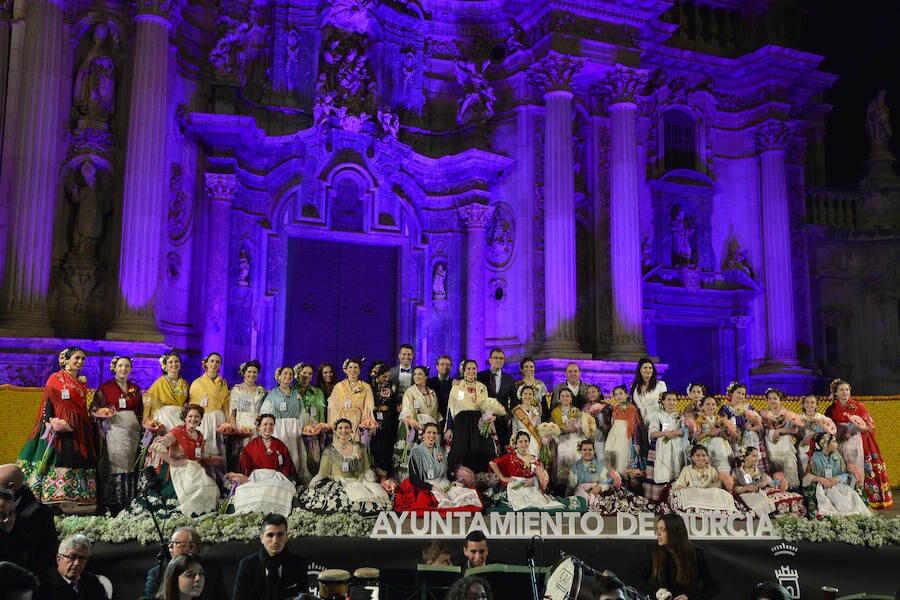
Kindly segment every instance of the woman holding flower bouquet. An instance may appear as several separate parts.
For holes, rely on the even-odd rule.
[[[386,478],[393,470],[394,447],[397,438],[400,397],[397,392],[397,383],[389,380],[390,368],[385,361],[375,361],[369,373],[369,383],[371,387],[374,401],[373,413],[378,427],[372,431],[372,437],[370,449],[376,474],[380,479]]]
[[[803,412],[799,416],[802,423],[798,432],[797,454],[799,459],[799,474],[805,473],[809,458],[810,444],[817,433],[837,434],[837,426],[830,418],[817,411],[818,399],[816,395],[810,394],[803,398],[802,403]]]
[[[132,368],[132,358],[115,356],[110,363],[110,369],[114,377],[100,385],[96,390],[90,409],[91,414],[96,418],[104,420],[102,427],[105,437],[104,483],[102,487],[102,506],[111,510],[114,514],[130,504],[136,492],[136,479],[134,473],[134,463],[141,434],[141,419],[143,412],[143,405],[140,387],[129,378]]]
[[[286,445],[290,452],[292,463],[296,469],[301,483],[307,483],[311,477],[308,470],[305,445],[301,440],[302,432],[301,408],[297,389],[293,387],[294,372],[291,366],[281,366],[275,370],[275,376],[278,386],[272,389],[266,397],[260,409],[261,413],[274,415],[276,419],[274,431],[274,435]]]
[[[413,384],[404,392],[393,454],[393,464],[398,480],[402,481],[406,477],[407,469],[407,460],[411,451],[417,443],[420,433],[424,433],[424,427],[429,424],[437,425],[440,417],[438,410],[438,400],[436,392],[426,386],[428,375],[427,367],[417,366],[413,369],[412,376]]]
[[[199,404],[206,411],[200,427],[207,444],[206,451],[209,456],[225,456],[225,446],[222,432],[233,432],[233,427],[222,428],[228,421],[227,417],[230,413],[228,383],[219,373],[222,363],[222,355],[216,352],[212,352],[202,359],[201,363],[204,373],[192,382],[189,391],[189,396],[194,404]]]
[[[783,403],[786,399],[786,394],[779,389],[769,388],[766,392],[767,408],[759,412],[765,427],[765,440],[769,465],[769,472],[773,474],[782,473],[790,490],[800,490],[800,477],[795,447],[794,436],[798,431],[798,426],[803,423],[799,416],[783,407]]]
[[[333,429],[338,419],[347,419],[351,424],[353,441],[360,441],[368,448],[372,432],[378,427],[374,414],[374,396],[371,386],[360,379],[362,359],[349,358],[344,361],[342,367],[347,378],[336,384],[328,400],[328,423]]]
[[[258,379],[261,369],[260,361],[253,360],[242,363],[238,368],[243,381],[233,386],[230,394],[229,405],[231,412],[229,422],[241,431],[251,432],[251,436],[246,436],[243,441],[243,445],[246,446],[255,432],[255,423],[262,403],[266,396],[266,391],[264,387],[258,384]]]
[[[497,456],[496,449],[494,423],[496,416],[503,416],[507,413],[497,400],[489,398],[486,386],[477,380],[477,363],[473,360],[466,360],[462,362],[463,379],[454,381],[449,395],[449,408],[453,421],[452,427],[444,436],[452,442],[449,457],[449,469],[453,470],[461,464],[479,474],[487,471],[489,462]]]
[[[436,422],[428,422],[423,426],[422,443],[414,447],[409,455],[409,477],[403,480],[396,494],[394,505],[395,511],[413,511],[419,513],[426,511],[449,512],[479,512],[482,507],[481,499],[477,491],[473,488],[465,486],[461,477],[452,483],[448,480],[447,458],[446,453],[439,443],[440,433]]]
[[[884,459],[876,440],[874,431],[875,425],[865,406],[861,402],[851,399],[851,387],[849,382],[836,378],[830,385],[834,403],[826,409],[826,415],[838,426],[838,436],[842,441],[840,451],[848,467],[855,467],[864,473],[863,489],[867,497],[870,508],[877,510],[885,510],[893,507],[893,499]]]
[[[155,381],[147,391],[142,423],[145,428],[156,433],[166,432],[181,424],[180,414],[184,405],[188,403],[188,395],[189,387],[187,383],[180,375],[182,364],[180,355],[174,351],[170,351],[160,357],[159,362],[164,374]]]
[[[383,510],[391,510],[391,501],[387,492],[376,481],[375,475],[372,470],[367,448],[353,439],[353,425],[348,419],[340,418],[334,424],[334,441],[322,454],[319,472],[312,480],[300,500],[301,506],[314,512],[324,513],[351,512],[367,515],[371,515]]]
[[[301,362],[294,366],[295,383],[301,412],[301,425],[302,439],[305,446],[307,458],[307,466],[310,474],[318,471],[321,454],[330,442],[331,438],[331,430],[327,423],[327,411],[325,407],[325,397],[323,391],[315,386],[311,385],[314,370],[312,365]]]
[[[187,516],[204,514],[214,510],[219,496],[219,489],[215,482],[204,470],[204,465],[219,467],[223,466],[223,459],[219,456],[204,453],[206,442],[200,430],[200,426],[204,415],[204,408],[198,404],[189,404],[182,409],[181,416],[183,424],[175,427],[165,435],[156,439],[151,446],[147,461],[148,465],[155,467],[164,484],[160,492],[165,499],[177,498],[179,510]]]
[[[726,393],[726,401],[720,408],[718,412],[719,416],[734,426],[734,431],[729,431],[728,437],[734,453],[738,452],[741,447],[752,446],[758,449],[760,454],[760,467],[768,471],[768,460],[765,447],[762,443],[763,433],[762,419],[747,401],[747,385],[734,381],[728,387]]]
[[[588,510],[599,513],[604,516],[611,516],[619,512],[626,512],[637,515],[643,512],[655,512],[656,505],[645,498],[622,488],[622,478],[615,472],[608,469],[596,455],[594,440],[586,439],[580,442],[578,448],[580,458],[574,462],[571,468],[571,482],[575,489],[575,495],[582,498],[586,502]]]
[[[518,431],[510,442],[511,446],[506,454],[489,462],[489,466],[500,482],[493,491],[492,496],[493,505],[491,509],[502,512],[513,511],[584,511],[583,499],[577,497],[567,498],[557,498],[544,491],[549,482],[549,476],[536,456],[529,454],[530,434],[526,431]]]
[[[87,383],[79,374],[87,357],[85,351],[78,347],[69,347],[59,353],[59,363],[62,368],[47,379],[41,402],[37,421],[16,462],[26,475],[27,482],[37,499],[44,503],[63,502],[76,502],[80,504],[94,504],[96,500],[97,449],[93,425],[87,409]]]
[[[240,461],[240,473],[227,473],[226,478],[233,483],[233,503],[236,513],[256,512],[286,515],[290,514],[296,488],[293,481],[296,477],[288,448],[282,441],[274,437],[275,419],[274,415],[263,413],[256,418],[257,434],[242,451]]]

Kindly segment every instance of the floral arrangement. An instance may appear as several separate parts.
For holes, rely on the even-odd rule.
[[[740,437],[735,424],[729,419],[721,419],[720,421],[726,432],[727,437],[735,439],[739,439]]]
[[[785,515],[775,518],[775,530],[785,541],[841,542],[853,545],[866,545],[872,547],[879,547],[889,544],[900,544],[900,517],[886,518],[877,515],[865,516],[854,515],[827,517],[819,519],[800,519],[792,515]]]
[[[864,419],[857,415],[851,415],[849,418],[850,423],[856,426],[861,432],[866,432],[869,428]]]
[[[82,533],[95,542],[122,543],[135,541],[145,544],[157,543],[157,537],[152,520],[149,515],[131,515],[124,512],[115,517],[105,516],[69,516],[56,518],[57,530],[61,538],[76,533]],[[197,518],[175,513],[163,522],[164,535],[168,536],[177,528],[183,526],[194,526],[207,544],[231,541],[253,542],[259,539],[260,526],[264,515],[260,513],[220,515],[210,514]],[[357,537],[369,537],[374,519],[352,514],[321,515],[297,508],[288,516],[289,530],[293,537],[324,536]]]
[[[816,422],[823,431],[829,433],[833,435],[837,433],[837,427],[833,420],[826,416],[822,415]]]
[[[665,588],[661,588],[656,591],[655,596],[656,600],[672,600],[673,596],[669,590]]]
[[[483,412],[478,422],[478,426],[480,434],[483,438],[489,437],[490,433],[490,427],[494,417],[494,413],[489,410],[484,412]]]
[[[594,418],[588,413],[581,413],[581,431],[585,438],[589,439],[593,439],[596,429],[596,422]]]
[[[759,413],[757,412],[749,406],[746,406],[743,411],[743,415],[746,420],[750,422],[755,426],[759,426],[762,425],[762,419]]]
[[[381,487],[390,495],[395,494],[397,487],[397,483],[395,479],[391,478],[384,478],[380,483]]]

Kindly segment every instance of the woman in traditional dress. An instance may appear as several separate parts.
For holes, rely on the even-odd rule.
[[[454,381],[450,391],[449,408],[453,421],[449,436],[446,432],[444,437],[452,442],[449,457],[449,469],[454,470],[458,465],[463,465],[477,473],[487,472],[488,462],[497,456],[495,442],[491,434],[494,429],[494,422],[497,416],[503,416],[507,413],[498,401],[488,398],[486,386],[476,380],[477,372],[477,363],[473,360],[466,360],[462,362],[463,379]]]
[[[447,468],[448,463],[445,451],[438,442],[440,436],[438,423],[429,421],[423,425],[422,443],[415,446],[409,454],[408,467],[409,476],[402,481],[394,501],[394,510],[399,511],[411,511],[419,513],[426,511],[449,512],[479,512],[482,507],[482,502],[475,488],[466,487],[460,479],[450,484]]]
[[[371,387],[374,401],[373,413],[378,427],[372,431],[371,450],[374,469],[379,479],[386,479],[393,471],[394,448],[397,440],[399,406],[400,400],[397,383],[389,380],[390,368],[385,361],[376,361],[369,372],[369,383]]]
[[[141,391],[138,384],[128,378],[132,370],[132,358],[115,356],[111,361],[110,369],[114,377],[100,385],[96,391],[89,411],[97,417],[106,419],[105,431],[106,449],[106,479],[102,487],[103,507],[115,514],[130,504],[136,493],[136,480],[134,472],[134,463],[141,434],[140,420],[143,413],[143,405]]]
[[[627,469],[639,469],[639,452],[641,432],[641,420],[639,411],[631,401],[624,386],[616,386],[612,391],[611,401],[613,422],[606,440],[605,451],[605,460],[612,469],[621,474]]]
[[[829,433],[819,433],[814,436],[814,450],[811,454],[803,479],[804,493],[811,518],[826,516],[851,514],[866,515],[870,514],[865,501],[858,491],[859,480],[854,474],[848,471],[846,463],[838,450],[837,437]]]
[[[594,445],[596,456],[604,456],[607,436],[613,424],[612,407],[604,400],[602,390],[596,385],[592,384],[588,386],[586,391],[587,399],[584,410],[594,417],[596,425],[594,436]]]
[[[328,400],[328,423],[333,429],[338,419],[347,419],[351,424],[353,441],[361,441],[365,447],[369,447],[371,432],[377,428],[377,423],[374,416],[374,396],[371,386],[367,383],[359,379],[361,369],[362,359],[349,358],[344,361],[342,365],[346,378],[335,386]]]
[[[578,459],[578,442],[586,436],[582,431],[582,412],[573,405],[575,398],[571,390],[567,387],[560,390],[558,394],[558,405],[551,411],[550,421],[559,427],[561,432],[556,441],[556,458],[554,467],[554,484],[561,493],[567,492],[569,479],[570,465]]]
[[[330,362],[321,362],[316,370],[315,386],[322,390],[323,394],[326,399],[330,398],[332,392],[337,383],[337,376],[335,367]]]
[[[242,382],[234,386],[231,391],[229,405],[231,410],[230,421],[237,429],[255,432],[255,424],[261,405],[266,395],[265,387],[258,385],[258,378],[261,368],[260,364],[256,359],[242,363],[239,367],[239,372],[242,378]],[[250,440],[250,436],[246,436],[243,442],[244,447]]]
[[[648,423],[648,437],[650,444],[644,488],[644,497],[657,502],[664,487],[677,478],[684,466],[685,450],[688,438],[687,431],[680,413],[676,411],[677,393],[669,390],[662,392],[660,399],[661,410],[655,413]]]
[[[407,475],[407,460],[412,449],[417,443],[420,434],[424,434],[424,426],[431,423],[438,425],[440,418],[437,395],[435,391],[427,387],[428,373],[428,368],[420,365],[413,368],[412,375],[413,384],[404,392],[400,414],[394,449],[393,464],[398,480],[402,481]]]
[[[309,483],[310,475],[307,465],[305,445],[301,442],[301,409],[297,390],[292,387],[294,376],[292,366],[281,366],[275,370],[275,376],[278,386],[272,389],[266,397],[260,409],[260,414],[273,414],[276,419],[274,431],[274,435],[287,446],[290,452],[292,463],[296,470],[301,483]]]
[[[838,426],[838,438],[844,440],[840,447],[842,455],[847,465],[857,468],[865,475],[862,485],[868,500],[869,507],[876,510],[885,510],[893,507],[893,499],[884,459],[875,438],[875,424],[865,406],[857,400],[851,400],[851,387],[849,382],[836,378],[830,385],[834,401],[825,414]]]
[[[68,347],[59,354],[60,370],[50,376],[45,384],[36,424],[16,461],[24,473],[29,486],[38,500],[45,503],[74,502],[81,504],[94,504],[96,500],[96,476],[98,455],[94,429],[87,408],[87,384],[79,374],[87,357],[85,351],[78,347]]]
[[[302,506],[310,511],[327,513],[346,512],[368,515],[390,509],[392,505],[388,494],[377,482],[369,460],[367,448],[353,439],[353,424],[347,418],[338,418],[334,425],[334,442],[322,454],[319,473],[313,478],[300,500]]]
[[[511,409],[511,431],[513,435],[523,430],[528,432],[531,437],[528,453],[540,457],[543,444],[537,429],[541,422],[541,409],[535,390],[529,385],[524,385],[517,389],[521,403]]]
[[[609,470],[597,456],[593,439],[580,440],[578,448],[580,458],[573,463],[570,471],[571,483],[575,490],[575,495],[583,499],[586,503],[588,510],[607,516],[611,516],[618,512],[628,512],[636,515],[643,512],[655,512],[656,504],[621,487],[622,479],[617,473]]]
[[[811,444],[816,433],[837,433],[837,426],[830,418],[821,413],[817,412],[818,398],[813,393],[803,397],[802,404],[803,411],[799,416],[803,424],[798,431],[797,453],[800,467],[800,474],[805,473],[809,458]]]
[[[673,483],[667,499],[667,509],[674,512],[693,514],[703,513],[714,514],[732,514],[746,512],[745,508],[737,502],[734,496],[723,488],[717,469],[709,465],[709,457],[705,447],[699,444],[693,446],[689,452],[691,464],[683,468],[679,476]]]
[[[151,446],[148,458],[148,465],[155,467],[161,480],[165,482],[161,490],[162,497],[169,499],[177,498],[179,510],[186,515],[199,515],[214,511],[219,495],[219,489],[215,482],[204,470],[204,466],[220,467],[224,464],[221,456],[204,454],[205,442],[200,427],[204,414],[204,408],[198,404],[189,404],[184,407],[180,416],[184,423],[173,428],[165,435],[156,439]]]
[[[751,510],[759,516],[766,516],[772,514],[792,514],[800,518],[805,517],[806,509],[803,497],[799,494],[785,490],[787,484],[771,478],[759,466],[759,454],[757,449],[752,447],[746,447],[734,458],[735,468],[733,473],[734,483],[734,490]]]
[[[651,598],[673,598],[677,600],[707,600],[718,597],[720,588],[703,550],[693,545],[690,541],[684,520],[679,515],[665,514],[658,515],[656,523],[657,543],[651,548],[642,579],[648,583]],[[668,594],[660,593],[664,589]]]
[[[535,361],[530,357],[524,357],[519,364],[522,378],[515,381],[517,397],[521,400],[523,387],[528,386],[532,388],[533,394],[539,408],[542,401],[549,394],[546,385],[540,380],[535,377]]]
[[[667,390],[666,383],[658,378],[658,373],[655,365],[649,357],[643,357],[638,361],[634,378],[630,387],[630,395],[633,402],[640,412],[641,418],[644,424],[648,423],[651,417],[660,410],[659,398],[661,393]]]
[[[275,513],[289,516],[292,506],[292,500],[297,488],[292,481],[296,476],[288,448],[282,441],[273,436],[276,419],[274,415],[262,413],[258,416],[256,422],[258,436],[253,438],[242,451],[240,461],[240,473],[228,473],[226,477],[237,486],[233,493],[233,502],[236,513],[250,512]]]
[[[769,388],[766,392],[767,408],[759,412],[765,429],[765,440],[767,451],[769,472],[773,474],[782,473],[790,490],[800,490],[800,478],[794,437],[797,433],[797,423],[801,421],[796,414],[784,408],[783,403],[786,399],[786,394],[779,389]]]
[[[302,437],[306,450],[308,472],[313,473],[318,471],[321,454],[325,447],[330,443],[331,435],[331,430],[327,422],[327,412],[325,402],[325,397],[322,390],[311,384],[313,373],[313,365],[301,362],[294,366],[295,384],[301,411]]]
[[[707,449],[709,461],[720,473],[730,477],[730,462],[734,452],[726,439],[732,436],[731,431],[737,432],[732,423],[717,414],[717,403],[715,397],[708,396],[700,403],[701,412],[696,420],[697,428],[693,439]]]
[[[143,426],[154,431],[164,432],[181,424],[180,416],[183,406],[188,403],[189,385],[180,375],[182,363],[180,355],[174,351],[170,351],[160,357],[159,361],[164,374],[156,380],[146,392],[147,400],[144,404]]]
[[[747,393],[747,388],[745,384],[738,382],[733,382],[727,387],[726,401],[720,408],[718,412],[719,416],[731,422],[734,426],[737,435],[729,433],[729,439],[733,452],[737,453],[741,447],[752,446],[758,449],[760,454],[760,466],[768,472],[768,461],[765,448],[762,444],[763,430],[762,420],[758,413],[750,406],[746,399]]]
[[[511,511],[553,511],[571,510],[584,511],[583,499],[577,498],[557,498],[544,491],[549,481],[549,476],[536,456],[529,454],[530,435],[525,431],[519,431],[511,441],[509,451],[501,457],[491,460],[489,464],[490,470],[499,478],[499,483],[492,492],[493,504],[492,509],[502,512]]]
[[[222,363],[222,356],[216,352],[212,352],[202,359],[201,364],[204,373],[192,382],[189,391],[189,397],[197,404],[204,408],[205,412],[201,425],[201,431],[206,441],[206,453],[211,456],[225,456],[225,450],[224,437],[216,430],[227,421],[230,413],[229,400],[229,390],[227,382],[219,373]]]

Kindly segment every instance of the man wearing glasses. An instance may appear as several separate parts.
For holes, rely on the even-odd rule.
[[[193,527],[181,527],[173,532],[168,547],[171,559],[186,553],[199,554],[202,548],[202,540],[198,532]],[[227,600],[229,596],[225,588],[222,574],[219,568],[209,560],[204,560],[205,578],[206,582],[200,599],[223,599]],[[162,578],[159,564],[152,566],[147,572],[144,591],[144,596],[155,596],[161,584]]]
[[[76,534],[66,538],[60,543],[56,557],[57,568],[51,572],[46,582],[41,586],[38,597],[42,599],[63,600],[107,600],[107,593],[97,576],[85,570],[91,555],[91,542],[87,537],[81,534]]]

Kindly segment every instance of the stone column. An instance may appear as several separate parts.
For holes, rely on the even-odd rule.
[[[613,345],[610,356],[617,360],[636,360],[646,354],[643,337],[641,239],[639,225],[639,169],[635,129],[637,108],[636,98],[648,78],[646,73],[618,66],[608,75],[604,83],[609,100],[610,127],[610,253],[613,308]]]
[[[46,337],[52,335],[52,329],[47,313],[47,301],[50,279],[53,226],[58,187],[57,143],[60,138],[60,93],[63,74],[66,34],[64,22],[64,3],[60,0],[30,0],[26,8],[22,54],[23,60],[17,105],[19,109],[11,186],[9,223],[3,284],[0,329],[5,334],[17,337]]]
[[[575,327],[577,304],[574,173],[571,81],[582,65],[567,57],[551,55],[547,57],[532,69],[531,78],[542,93],[546,106],[544,146],[544,246],[545,340],[541,353],[543,357],[568,357],[580,354]]]
[[[466,298],[465,357],[479,360],[485,354],[485,277],[485,232],[493,213],[493,207],[478,202],[459,207],[458,211],[466,231]]]
[[[773,365],[797,366],[796,343],[790,229],[790,216],[785,164],[786,147],[789,136],[788,128],[781,122],[769,121],[755,130],[754,135],[759,150],[760,162],[762,221],[764,231],[764,258],[766,325],[766,363]]]
[[[132,86],[125,161],[122,237],[119,268],[120,297],[117,317],[107,335],[108,339],[124,339],[154,341],[162,340],[155,318],[154,309],[159,270],[160,245],[162,241],[162,227],[166,209],[166,117],[169,44],[168,35],[171,24],[171,10],[178,4],[172,0],[139,0],[136,4],[136,32]]]
[[[203,345],[203,355],[213,352],[225,353],[228,300],[229,253],[230,241],[230,210],[237,184],[237,176],[233,174],[205,173],[206,187],[209,199],[207,238],[205,294],[204,311],[205,315]]]

